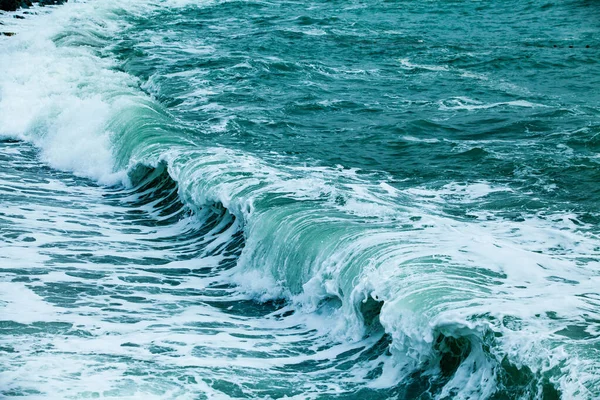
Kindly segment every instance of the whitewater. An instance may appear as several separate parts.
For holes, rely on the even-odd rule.
[[[0,44],[0,398],[40,399],[124,398],[138,399],[600,399],[600,156],[600,37],[597,23],[600,11],[593,2],[506,2],[502,4],[364,1],[302,2],[154,0],[90,0],[24,10],[0,15]]]

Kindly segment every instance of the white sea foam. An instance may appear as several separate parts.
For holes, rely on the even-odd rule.
[[[433,72],[445,72],[451,70],[447,66],[443,65],[430,65],[413,63],[408,59],[399,59],[398,61],[403,69],[410,70],[421,69]]]
[[[56,167],[94,178],[105,184],[122,180],[122,175],[112,173],[113,159],[111,149],[111,134],[107,129],[109,119],[114,115],[114,107],[120,107],[113,98],[117,94],[130,92],[137,82],[131,76],[108,69],[113,66],[112,61],[97,57],[92,50],[82,46],[59,47],[52,39],[63,27],[80,21],[77,12],[81,5],[76,4],[68,8],[55,10],[52,14],[38,15],[28,22],[27,29],[17,35],[6,40],[0,53],[0,63],[3,67],[3,73],[0,79],[0,135],[14,137],[30,141],[40,148],[43,159]]]
[[[543,107],[548,107],[542,104],[533,103],[523,100],[519,100],[504,102],[499,102],[486,104],[476,100],[465,97],[456,97],[449,99],[438,102],[440,110],[446,110],[450,111],[455,110],[466,110],[470,111],[500,107],[522,107],[526,108]]]

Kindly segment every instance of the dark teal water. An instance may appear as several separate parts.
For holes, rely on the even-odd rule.
[[[598,197],[600,193],[600,4],[594,1],[461,2],[361,1],[300,2],[147,0],[97,0],[35,10],[23,20],[1,15],[2,29],[18,35],[0,38],[0,157],[0,237],[0,392],[4,397],[55,398],[208,398],[593,399],[600,396],[600,241]]]
[[[599,84],[598,59],[600,11],[594,2],[506,2],[502,4],[419,2],[331,2],[315,4],[302,2],[263,3],[229,2],[202,8],[193,5],[176,12],[160,10],[140,18],[115,49],[125,71],[141,78],[145,88],[182,120],[206,134],[207,144],[217,143],[254,152],[271,152],[332,167],[340,165],[369,172],[387,172],[399,187],[490,179],[521,191],[553,192],[546,202],[572,202],[594,209],[598,179],[596,164],[598,124]],[[211,132],[211,125],[227,124],[220,132]]]

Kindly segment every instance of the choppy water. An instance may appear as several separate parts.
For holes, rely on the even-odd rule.
[[[600,397],[600,155],[600,6],[594,1],[461,2],[359,1],[302,2],[154,0],[92,0],[34,10],[23,20],[2,14],[0,30],[17,34],[0,40],[0,397],[43,399],[85,398],[236,399],[594,399]]]

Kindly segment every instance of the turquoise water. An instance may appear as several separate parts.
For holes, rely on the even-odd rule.
[[[598,207],[600,168],[600,9],[594,1],[463,2],[349,1],[317,2],[100,0],[33,9],[21,19],[0,15],[0,30],[17,34],[0,40],[0,397],[41,399],[90,398],[159,399],[592,399],[600,398],[600,211]]]

